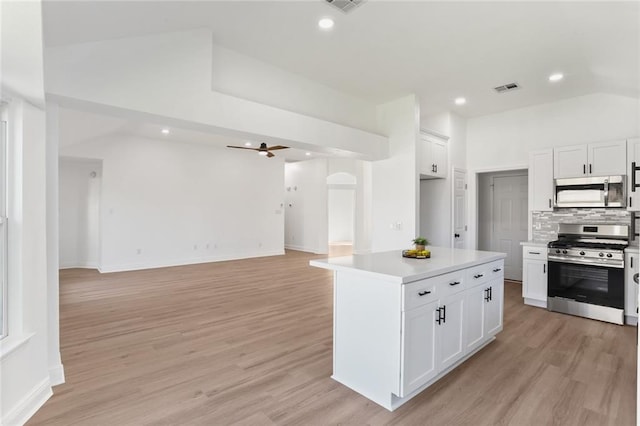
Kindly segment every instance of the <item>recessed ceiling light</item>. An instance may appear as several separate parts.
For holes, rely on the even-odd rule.
[[[556,82],[562,80],[564,76],[563,75],[562,73],[556,73],[549,76],[549,81],[554,82]]]
[[[326,30],[333,28],[334,24],[334,23],[333,19],[329,18],[323,18],[318,21],[318,25],[321,29]]]
[[[307,156],[311,156],[311,153],[310,152],[306,152],[305,155]]]
[[[160,131],[164,134],[169,134],[170,132],[170,130],[166,128],[164,128]]]
[[[456,105],[462,105],[466,104],[466,99],[463,97],[459,97],[454,100],[454,101]]]
[[[250,142],[245,142],[245,144],[243,145],[248,146],[252,146],[252,143]]]

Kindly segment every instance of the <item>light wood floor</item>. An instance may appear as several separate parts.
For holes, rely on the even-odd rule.
[[[469,425],[635,425],[635,376],[636,344],[635,329],[554,313],[522,304],[520,283],[505,283],[505,329],[491,344],[432,387],[392,413],[330,379],[332,364],[332,273],[307,266],[312,255],[290,251],[285,256],[103,275],[87,270],[61,271],[61,348],[67,383],[54,389],[54,395],[28,424],[33,425],[322,425],[326,424]]]

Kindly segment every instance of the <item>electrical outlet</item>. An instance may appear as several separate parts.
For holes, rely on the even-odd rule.
[[[139,247],[136,251],[137,255],[139,255],[143,252],[142,251]]]

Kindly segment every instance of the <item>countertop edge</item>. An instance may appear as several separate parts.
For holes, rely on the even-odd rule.
[[[451,266],[407,276],[390,275],[356,268],[350,266],[330,264],[319,259],[312,260],[308,263],[312,266],[324,269],[336,271],[345,271],[357,273],[365,276],[369,276],[395,283],[402,284],[406,284],[456,271],[462,269],[466,269],[471,267],[504,259],[506,258],[506,254],[502,253],[496,253],[481,259],[464,262]]]

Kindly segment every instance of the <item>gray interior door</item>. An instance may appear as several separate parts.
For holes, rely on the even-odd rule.
[[[527,240],[527,218],[528,188],[526,174],[516,176],[493,176],[492,181],[493,187],[491,247],[492,251],[503,252],[507,254],[505,261],[505,279],[522,281],[522,259],[520,242]]]

